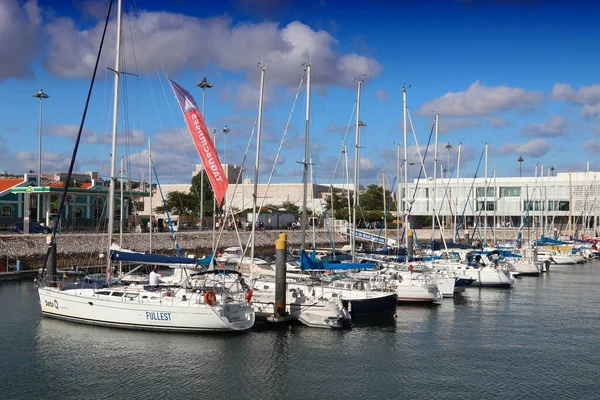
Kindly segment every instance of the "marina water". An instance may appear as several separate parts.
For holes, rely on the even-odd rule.
[[[396,320],[387,323],[356,325],[350,331],[333,331],[294,326],[274,330],[257,328],[250,332],[233,334],[170,334],[101,328],[54,320],[41,317],[36,290],[31,282],[0,284],[0,361],[0,399],[115,399],[119,398],[302,399],[415,399],[426,398],[449,399],[600,399],[598,372],[600,368],[600,262],[572,266],[555,266],[550,273],[538,278],[521,278],[513,289],[488,289],[470,288],[454,299],[447,299],[437,308],[399,307]]]

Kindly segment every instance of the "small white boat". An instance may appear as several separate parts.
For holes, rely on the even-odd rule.
[[[318,298],[306,293],[301,289],[288,285],[286,292],[286,310],[288,314],[303,324],[310,327],[317,328],[342,329],[351,326],[351,316],[343,306],[340,298]],[[253,280],[253,295],[251,300],[257,314],[258,320],[265,319],[274,314],[275,298],[275,282],[270,280],[261,280]]]

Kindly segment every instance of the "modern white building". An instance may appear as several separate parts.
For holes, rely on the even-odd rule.
[[[477,224],[479,228],[490,227],[518,227],[526,216],[527,226],[539,227],[540,231],[570,233],[582,232],[584,226],[591,230],[597,226],[600,200],[599,180],[600,172],[561,172],[553,176],[525,177],[449,178],[409,183],[407,204],[410,209],[412,227],[429,226],[435,210],[442,225],[448,227],[462,224],[462,229],[471,229]]]
[[[222,164],[229,181],[229,185],[224,203],[226,207],[232,207],[240,212],[253,206],[254,185],[249,178],[242,179],[245,171],[239,165]],[[281,205],[285,202],[291,203],[301,208],[303,203],[303,183],[283,183],[261,184],[257,185],[257,201],[259,206],[276,205]],[[307,208],[311,210],[316,214],[320,214],[324,212],[328,194],[331,190],[331,184],[307,184]],[[191,186],[191,178],[189,183],[173,184],[160,184],[165,200],[170,192],[177,191],[189,193]],[[163,205],[161,195],[157,188],[153,188],[152,195],[152,209]],[[352,196],[354,185],[347,185],[333,184],[334,191],[349,190]],[[150,198],[144,198],[144,210],[141,214],[146,214],[150,207]],[[199,173],[202,169],[202,165],[198,164],[191,177]],[[157,219],[165,219],[167,215],[155,214]],[[177,218],[176,214],[170,217]]]

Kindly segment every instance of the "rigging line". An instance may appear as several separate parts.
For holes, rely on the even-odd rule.
[[[347,126],[345,134],[342,143],[341,149],[338,155],[332,176],[332,183],[335,179],[335,175],[340,161],[341,156],[343,153],[346,146],[346,144],[348,136],[354,117],[357,105],[356,99],[353,104],[353,107],[348,125]],[[344,177],[342,177],[343,181]]]
[[[137,94],[137,126],[141,127],[140,97],[140,89],[139,70],[136,50],[135,47],[135,42],[133,39],[133,31],[131,22],[131,18],[127,18],[128,25],[130,33],[132,44],[132,53],[134,61],[135,68],[135,72],[138,77],[137,82],[138,87]],[[142,169],[140,155],[143,151],[142,142],[140,142],[136,159],[135,158],[138,175],[140,183],[145,173],[145,165]],[[129,8],[131,11],[131,15],[136,16],[140,15],[137,5],[134,0],[129,0]],[[131,168],[127,169],[131,171]]]
[[[155,166],[153,164],[152,168],[156,179],[157,186],[159,190],[163,203],[164,210],[166,215],[173,241],[175,242],[176,252],[178,257],[181,257],[181,252],[177,238],[175,232],[167,205],[158,176]]]
[[[256,222],[264,205],[276,166],[288,131],[298,98],[302,89],[303,83],[304,83],[305,73],[303,73],[300,81],[288,119],[278,148],[269,177],[263,198],[261,203],[256,214],[256,220],[252,221],[253,225],[257,223]],[[250,236],[246,248],[250,245],[251,237]],[[254,226],[251,228],[254,229]]]
[[[240,173],[243,181],[243,176],[244,166],[246,162],[248,154],[255,132],[257,125],[257,121],[254,122],[250,137],[249,137],[246,149],[240,166]],[[239,233],[238,229],[237,224],[234,223],[235,230],[239,245],[239,247],[243,249],[242,258],[240,262],[242,262],[246,252],[249,245],[249,241],[246,245],[246,248],[243,247]],[[239,184],[239,179],[237,179],[233,190],[232,199],[237,191]],[[218,246],[222,233],[222,228],[215,242],[215,251]],[[235,218],[232,207],[229,207],[231,214],[234,218],[235,223]],[[243,214],[245,204],[242,203],[242,208],[241,213]],[[241,229],[245,229],[244,225]]]
[[[456,228],[454,235],[454,239],[458,238],[458,233],[462,227],[463,223],[464,223],[467,206],[470,202],[471,195],[479,169],[485,153],[485,149],[483,149],[481,153],[475,173],[473,179],[471,186],[467,195],[464,207]]]
[[[85,105],[74,148],[61,197],[60,205],[57,214],[56,221],[52,230],[52,235],[50,239],[44,259],[42,270],[42,275],[43,275],[51,251],[56,242],[56,235],[59,225],[60,227],[61,216],[64,208],[68,190],[70,184],[76,158],[87,113],[100,59],[112,8],[113,0],[110,0],[109,6],[98,52],[87,96]]]
[[[421,176],[422,172],[429,187],[429,181],[427,173],[425,166],[425,159],[421,154],[412,119],[411,115],[409,110],[407,108],[407,114],[413,136],[421,164],[418,178],[417,183],[413,192],[413,200],[415,199],[416,192]],[[433,125],[431,129],[425,153],[425,157],[427,155],[429,147],[431,143],[431,139],[435,125]],[[434,217],[438,220],[438,225],[442,226],[439,220],[439,217],[435,211],[435,201],[433,207]],[[414,201],[410,206],[408,210],[407,216],[410,217]],[[446,245],[445,240],[444,241],[444,245]]]

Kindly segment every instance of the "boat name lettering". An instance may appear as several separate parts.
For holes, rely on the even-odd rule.
[[[147,320],[160,321],[171,321],[171,313],[169,312],[146,312],[146,318]]]
[[[47,307],[56,308],[54,309],[59,309],[58,301],[56,300],[53,301],[45,300],[45,306]]]

